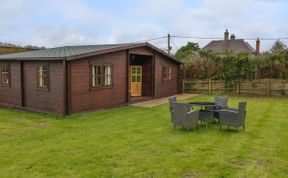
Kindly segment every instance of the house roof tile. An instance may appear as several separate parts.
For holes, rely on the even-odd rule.
[[[242,39],[237,39],[233,40],[222,40],[212,41],[205,46],[202,50],[205,51],[211,50],[216,53],[223,53],[226,51],[232,51],[238,53],[242,52],[255,53],[255,49],[247,42],[246,42]]]

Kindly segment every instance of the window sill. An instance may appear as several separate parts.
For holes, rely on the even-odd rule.
[[[11,87],[10,84],[1,84],[1,87],[6,88],[10,88]]]
[[[50,92],[50,89],[48,88],[39,88],[38,86],[37,91],[46,92]]]
[[[112,85],[110,86],[96,87],[92,87],[89,89],[93,90],[97,90],[108,89],[112,89],[114,87]]]

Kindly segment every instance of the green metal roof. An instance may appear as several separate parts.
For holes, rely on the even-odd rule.
[[[103,45],[92,45],[72,46],[68,46],[53,48],[41,50],[32,51],[15,53],[9,54],[0,55],[0,59],[13,59],[32,58],[62,58],[66,57],[79,55],[94,52],[111,49],[119,47],[123,47],[128,45],[130,44],[107,44]]]
[[[91,56],[113,52],[120,50],[122,50],[146,46],[177,62],[181,64],[182,62],[174,57],[168,54],[162,50],[148,43],[126,43],[124,44],[114,44],[94,45],[90,45],[72,46],[68,46],[39,50],[32,51],[7,54],[0,55],[0,60],[61,60],[59,59],[71,60],[78,59]]]

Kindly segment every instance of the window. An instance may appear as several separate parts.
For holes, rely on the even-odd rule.
[[[92,87],[101,87],[102,85],[102,75],[101,66],[96,65],[92,67]]]
[[[91,73],[92,79],[92,86],[93,88],[106,87],[112,86],[112,65],[93,65],[92,68],[92,75]]]
[[[132,69],[132,75],[131,73],[132,82],[141,82],[142,78],[142,67],[140,66],[133,66]]]
[[[10,64],[8,63],[3,63],[5,64],[1,64],[1,86],[4,86],[9,87],[10,85]]]
[[[172,71],[171,73],[171,67],[163,66],[163,70],[162,73],[163,71],[162,76],[163,80],[171,80],[172,74],[171,75]]]
[[[47,64],[42,64],[40,65],[39,66],[37,71],[38,73],[38,88],[41,89],[49,89],[49,65]]]

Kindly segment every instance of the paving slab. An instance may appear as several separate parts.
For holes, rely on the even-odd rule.
[[[143,107],[150,108],[161,105],[167,103],[168,103],[168,98],[170,97],[166,97],[164,98],[154,99],[142,102],[137,102],[139,103],[130,104],[133,106]],[[183,100],[193,97],[201,95],[202,94],[177,94],[179,95],[175,95],[177,96],[177,100]]]

